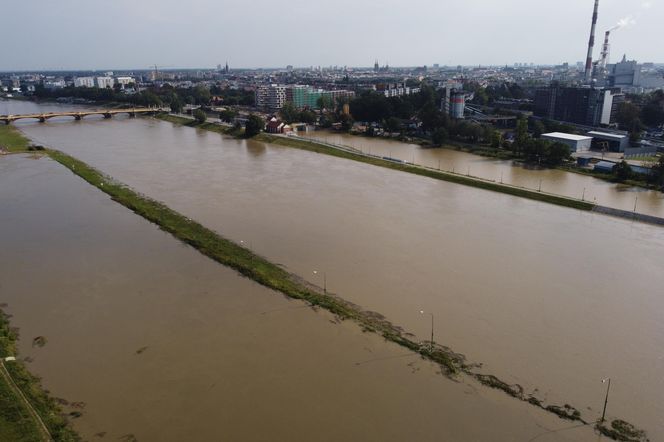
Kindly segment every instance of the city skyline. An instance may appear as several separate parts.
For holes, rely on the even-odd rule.
[[[261,0],[249,11],[242,5],[201,0],[185,4],[171,0],[133,2],[118,0],[112,9],[99,13],[96,6],[79,0],[62,0],[57,8],[39,8],[36,0],[29,0],[13,6],[15,19],[4,25],[5,41],[13,41],[0,63],[0,71],[59,70],[148,69],[155,64],[165,69],[207,68],[228,61],[232,68],[263,68],[323,66],[370,66],[373,60],[392,66],[455,65],[471,66],[484,65],[502,66],[517,63],[533,63],[538,65],[573,64],[584,59],[593,1],[564,0],[557,2],[543,2],[534,10],[527,0],[507,0],[498,4],[484,0],[471,0],[462,4],[418,0],[408,3],[398,0],[391,0],[378,7],[341,0],[332,9],[295,0],[285,9],[275,9],[273,5]],[[646,42],[664,39],[664,32],[659,25],[664,18],[664,6],[661,0],[601,0],[597,39],[607,30],[621,23],[622,28],[612,34],[612,62],[624,56],[642,62],[661,62],[654,46]],[[30,23],[31,32],[23,36],[24,23]],[[600,49],[596,43],[594,57],[598,58]],[[22,35],[21,39],[8,37]]]

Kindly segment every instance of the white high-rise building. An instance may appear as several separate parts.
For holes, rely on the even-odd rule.
[[[123,88],[128,85],[134,83],[135,83],[135,79],[132,77],[124,76],[120,76],[115,78],[116,84],[120,84]]]
[[[91,88],[95,86],[95,82],[93,77],[78,77],[74,79],[74,86],[77,87],[87,87]]]
[[[96,79],[97,87],[102,89],[109,88],[113,88],[115,81],[112,77],[97,77]]]

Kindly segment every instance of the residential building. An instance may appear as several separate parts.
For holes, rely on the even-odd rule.
[[[102,89],[109,88],[113,88],[115,81],[112,77],[96,77],[96,83],[97,87]]]
[[[355,94],[353,91],[341,90],[329,90],[317,89],[311,86],[305,85],[283,86],[272,85],[258,87],[256,91],[256,103],[257,107],[276,110],[281,109],[286,101],[291,103],[297,108],[319,109],[320,97],[329,97],[334,104],[343,97],[349,99],[354,98]]]
[[[47,89],[52,89],[50,90],[57,89],[61,89],[65,87],[66,86],[66,82],[62,79],[53,79],[55,80],[50,80],[44,81],[43,86]]]
[[[131,84],[135,84],[136,82],[134,78],[133,77],[125,76],[118,76],[120,77],[116,77],[115,81],[118,85],[119,83],[123,89],[127,86]]]
[[[93,77],[78,77],[74,79],[74,86],[77,87],[86,87],[91,88],[95,86],[95,81]]]
[[[281,109],[286,101],[286,94],[287,86],[273,84],[271,85],[266,85],[257,87],[255,93],[255,102],[257,107],[266,109],[277,110]]]
[[[401,82],[399,83],[382,83],[375,85],[375,90],[380,93],[383,93],[387,98],[393,97],[397,97],[407,95],[415,94],[420,92],[420,87],[408,87],[405,83]]]

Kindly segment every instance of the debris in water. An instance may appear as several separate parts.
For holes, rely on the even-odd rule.
[[[44,347],[47,341],[45,337],[43,336],[38,336],[33,339],[32,346],[34,347],[36,346],[42,348],[40,347]]]

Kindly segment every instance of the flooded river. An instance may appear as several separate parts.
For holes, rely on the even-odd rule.
[[[569,429],[570,425],[554,416],[463,378],[457,384],[440,375],[432,364],[349,323],[337,324],[327,312],[318,312],[260,286],[215,263],[143,220],[49,159],[14,155],[0,158],[0,300],[21,332],[20,354],[33,360],[28,364],[54,395],[71,403],[65,410],[83,412],[73,423],[85,440],[164,441],[228,441],[451,440],[518,440],[571,441],[600,440],[588,429]],[[48,343],[41,349],[29,345],[34,336],[44,336]]]
[[[418,145],[377,138],[360,137],[347,134],[327,131],[312,131],[302,135],[310,138],[351,147],[374,155],[390,157],[425,166],[474,176],[536,190],[541,187],[542,191],[590,201],[605,206],[631,211],[636,207],[639,212],[664,218],[664,193],[612,183],[588,176],[552,169],[538,169],[508,160],[498,160],[451,149],[433,148],[424,148]]]
[[[19,127],[37,141],[65,151],[258,252],[315,283],[322,284],[321,273],[326,275],[328,289],[370,310],[378,311],[424,340],[430,335],[430,319],[418,311],[434,313],[436,340],[466,354],[471,361],[484,363],[483,370],[519,384],[554,403],[568,402],[580,408],[587,419],[600,415],[604,392],[601,378],[613,378],[608,415],[623,417],[648,430],[653,440],[664,439],[664,300],[661,295],[664,284],[664,229],[447,183],[331,157],[250,141],[239,141],[215,134],[148,119],[103,121],[27,123]]]

